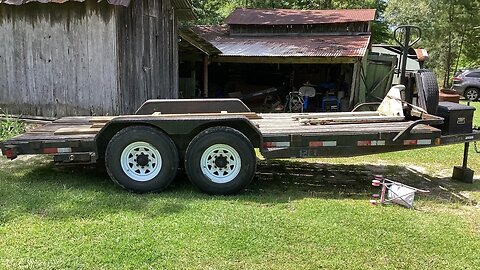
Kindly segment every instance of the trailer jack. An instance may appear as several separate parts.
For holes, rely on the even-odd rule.
[[[464,149],[463,162],[462,166],[455,166],[453,170],[453,172],[452,179],[463,182],[468,183],[473,183],[474,181],[474,171],[469,168],[468,167],[468,153],[470,144],[471,143],[467,142],[464,145]]]

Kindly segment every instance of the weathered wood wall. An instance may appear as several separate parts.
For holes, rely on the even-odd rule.
[[[69,2],[62,4],[46,4],[32,3],[20,6],[0,5],[0,108],[16,114],[52,116],[56,117],[70,115],[105,115],[133,113],[145,100],[153,98],[178,98],[178,45],[177,22],[170,0],[133,0],[128,8],[109,5],[106,1],[87,0],[83,3]]]
[[[178,44],[177,21],[170,1],[164,0],[133,1],[129,9],[118,12],[118,31],[119,73],[121,93],[121,101],[120,109],[122,113],[133,113],[146,99],[165,98],[178,98]]]
[[[115,8],[105,2],[88,1],[84,3],[69,2],[62,4],[45,4],[33,3],[20,6],[0,5],[0,108],[11,113],[50,116],[103,114],[118,112],[117,83],[117,54],[116,43],[111,41],[116,39]]]

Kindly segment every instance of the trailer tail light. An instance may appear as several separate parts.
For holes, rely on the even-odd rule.
[[[17,153],[16,149],[12,148],[6,148],[4,153],[3,153],[6,158],[10,159],[14,160],[13,159],[17,158]]]
[[[4,153],[6,157],[10,159],[13,155],[12,149],[8,148],[9,149],[6,149],[5,153]]]

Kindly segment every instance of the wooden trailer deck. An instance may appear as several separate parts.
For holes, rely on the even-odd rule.
[[[69,141],[81,140],[84,141],[94,141],[96,135],[100,129],[92,126],[99,120],[105,117],[65,117],[57,120],[34,129],[11,139],[8,142],[12,144],[28,142],[42,141],[40,142]]]
[[[286,113],[252,114],[248,113],[247,118],[257,127],[264,138],[283,136],[298,135],[311,136],[316,135],[320,136],[329,135],[363,135],[385,133],[398,133],[403,131],[411,125],[414,121],[397,121],[384,122],[325,124],[317,124],[311,125],[301,121],[304,119],[321,117],[323,114],[292,114]],[[95,137],[104,125],[109,121],[115,118],[122,118],[122,116],[114,117],[102,116],[98,117],[92,116],[86,116],[84,117],[65,117],[35,129],[9,140],[9,144],[20,144],[25,142],[40,141],[44,142],[73,141],[94,141]],[[439,133],[440,130],[429,125],[419,124],[411,130],[411,134],[426,134]],[[172,115],[153,115],[154,119],[172,118]]]
[[[397,133],[401,132],[410,126],[414,121],[401,121],[379,122],[331,124],[322,124],[310,125],[301,121],[302,118],[309,115],[322,115],[320,114],[294,114],[280,113],[278,114],[259,114],[260,119],[251,120],[259,129],[261,133],[264,137],[270,137],[290,135],[320,135],[354,135],[367,134],[390,133]],[[440,130],[429,125],[419,124],[412,129],[411,133],[418,134],[428,134],[440,132]],[[299,118],[298,116],[304,116]]]

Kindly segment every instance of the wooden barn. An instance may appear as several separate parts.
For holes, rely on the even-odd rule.
[[[349,110],[357,103],[383,98],[382,87],[377,87],[378,82],[388,82],[382,78],[373,78],[367,68],[367,64],[374,63],[369,66],[383,66],[385,61],[379,61],[370,58],[369,52],[371,45],[371,23],[375,20],[376,9],[324,10],[257,9],[238,8],[227,17],[224,25],[210,26],[198,26],[181,30],[182,38],[197,48],[197,54],[186,53],[191,49],[186,42],[180,42],[180,50],[187,52],[180,55],[180,81],[187,81],[194,77],[199,82],[195,85],[202,87],[204,97],[240,97],[252,107],[255,100],[263,108],[265,99],[254,99],[259,94],[268,93],[275,99],[283,99],[289,92],[307,87],[311,90],[309,95],[314,95],[311,110],[320,111],[333,110]],[[392,61],[386,61],[385,67],[387,74],[392,68]],[[205,42],[209,44],[219,52],[209,49]],[[192,65],[195,69],[195,73],[189,72]],[[187,90],[189,83],[180,86]],[[192,91],[180,89],[181,92],[192,93]],[[278,90],[272,95],[273,88]],[[373,85],[365,85],[371,81]]]
[[[4,112],[27,115],[38,115],[56,117],[68,115],[107,115],[132,113],[146,100],[152,98],[178,98],[178,21],[194,19],[190,0],[109,0],[105,1],[89,0],[0,0],[0,107]]]

